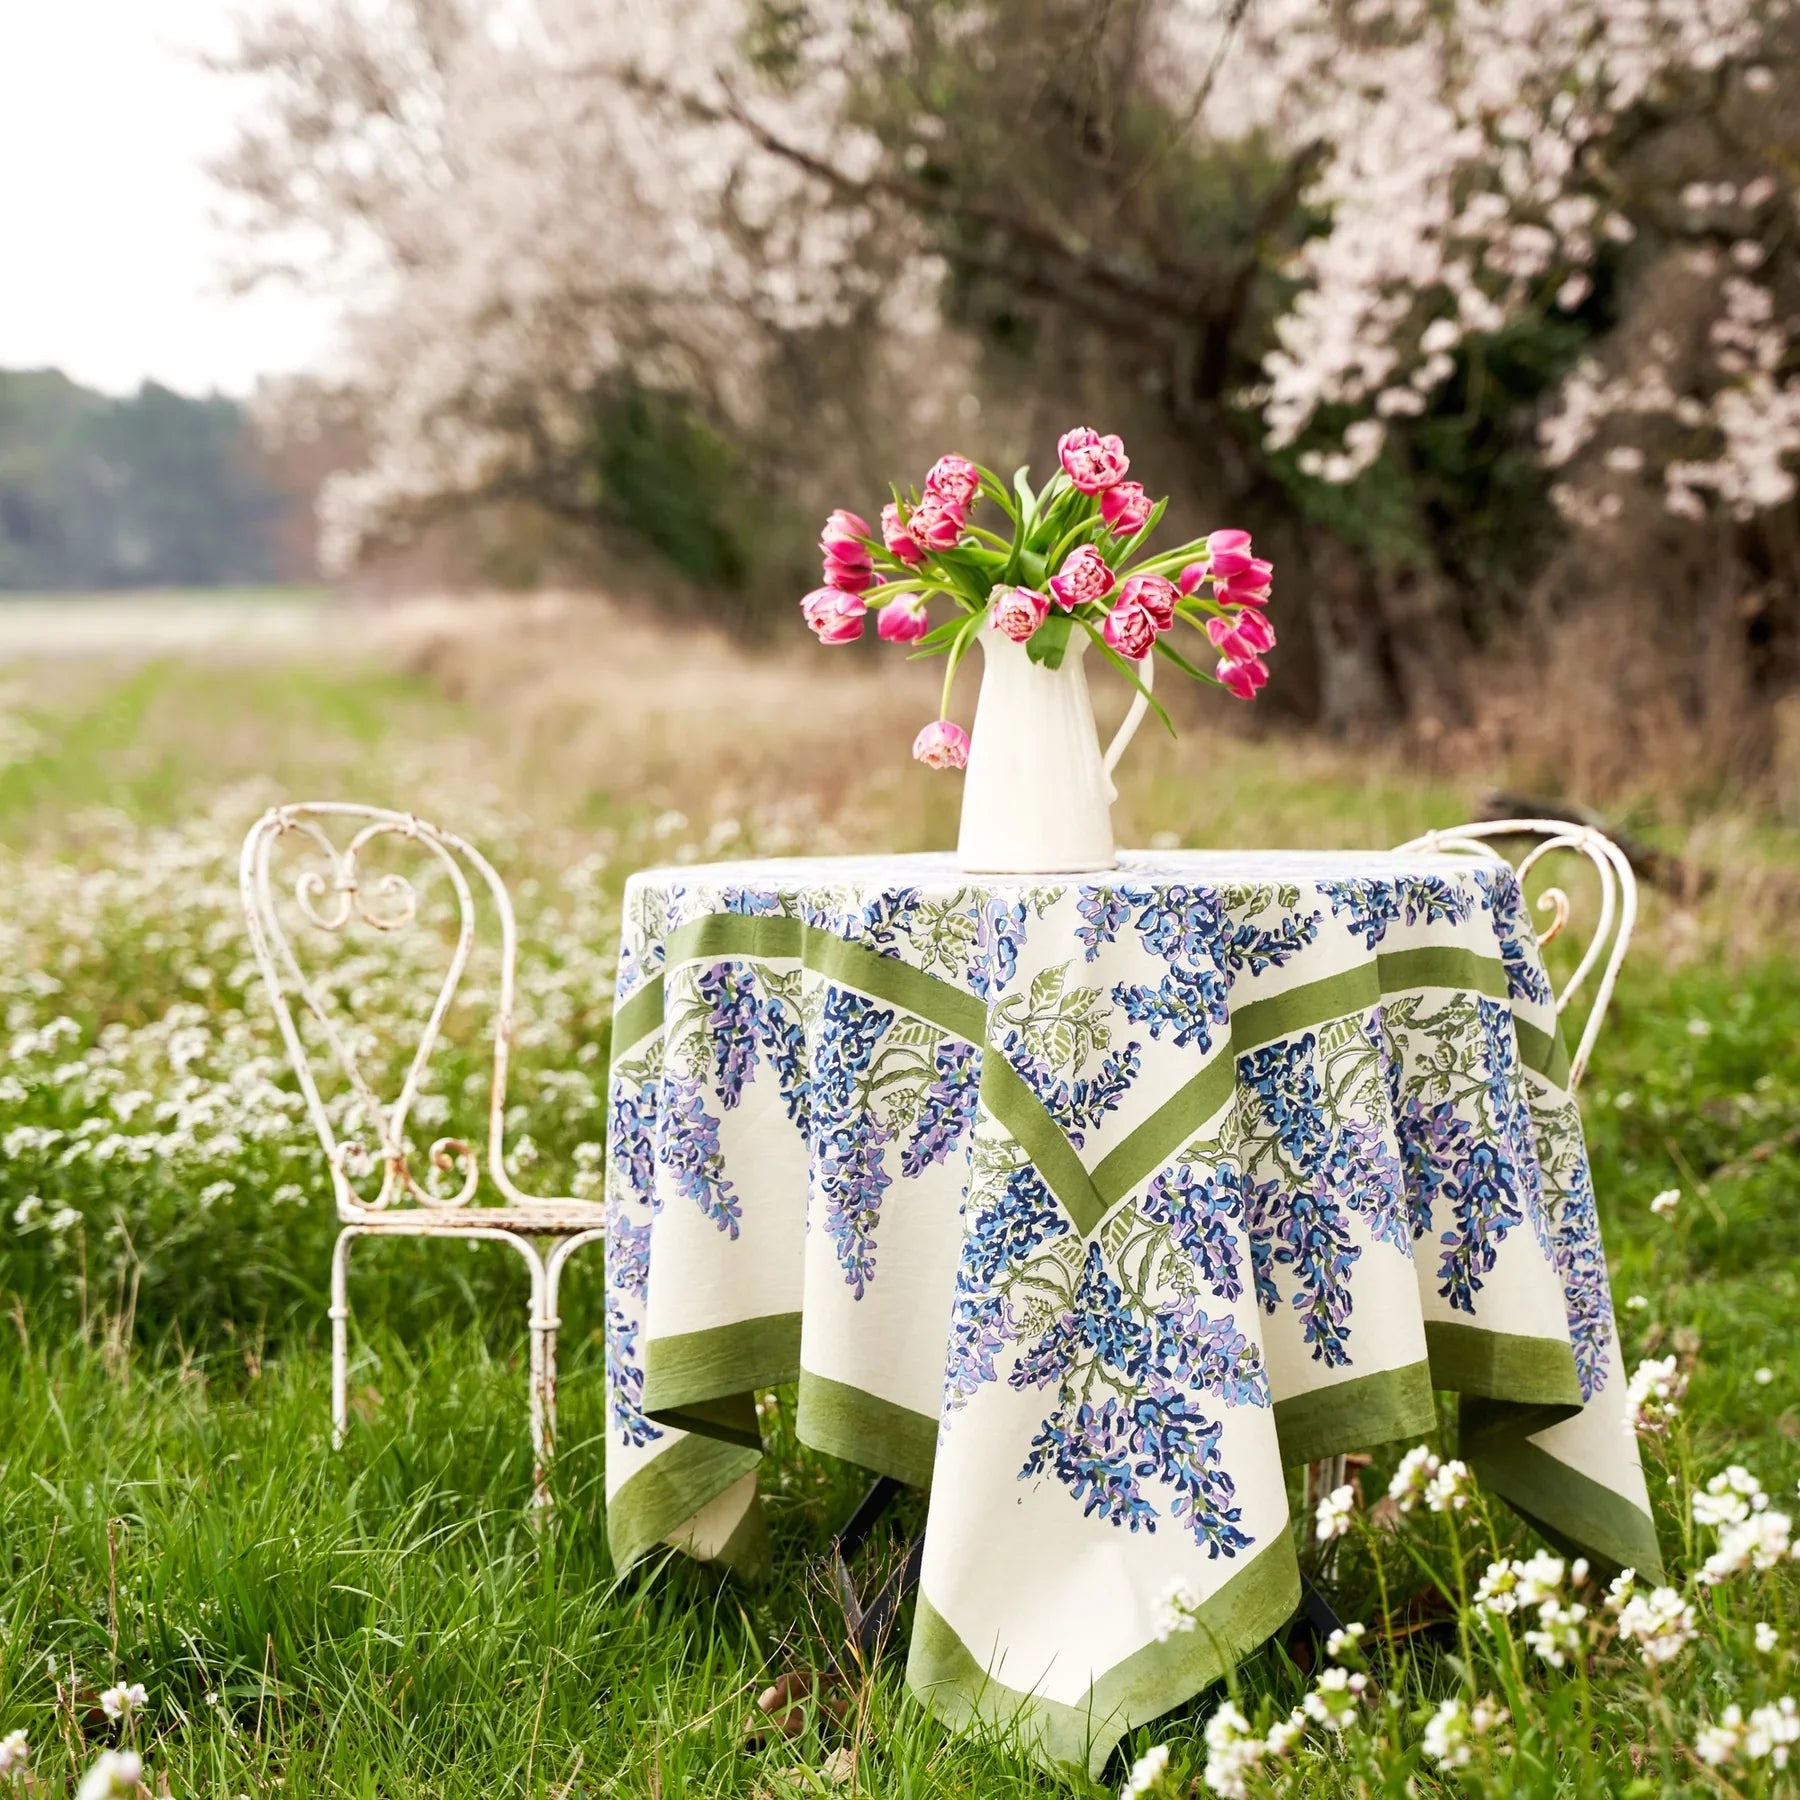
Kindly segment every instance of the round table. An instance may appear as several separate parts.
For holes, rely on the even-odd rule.
[[[1128,853],[1113,872],[1053,877],[969,877],[943,856],[747,862],[646,871],[628,883],[611,1067],[607,1200],[608,1532],[620,1568],[667,1542],[749,1572],[763,1559],[756,1391],[797,1383],[796,1432],[808,1444],[931,1491],[907,1682],[927,1707],[955,1724],[978,1716],[1016,1729],[1042,1759],[1100,1766],[1122,1733],[1188,1699],[1293,1615],[1300,1585],[1283,1468],[1431,1431],[1435,1389],[1461,1394],[1460,1452],[1484,1482],[1558,1542],[1604,1563],[1658,1568],[1579,1121],[1550,989],[1514,873],[1500,860],[1442,853]],[[1198,1630],[1166,1633],[1166,1595],[1199,1596]]]

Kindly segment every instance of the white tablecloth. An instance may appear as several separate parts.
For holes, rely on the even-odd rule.
[[[620,1567],[667,1541],[750,1570],[762,1557],[755,1392],[797,1382],[798,1434],[811,1445],[932,1490],[907,1679],[923,1702],[952,1722],[978,1715],[1017,1726],[1045,1759],[1100,1764],[1123,1731],[1187,1699],[1288,1618],[1298,1594],[1283,1467],[1430,1431],[1435,1388],[1462,1394],[1462,1452],[1487,1484],[1552,1535],[1603,1562],[1657,1567],[1581,1134],[1551,996],[1513,872],[1502,862],[1436,854],[1130,854],[1114,873],[1044,879],[965,877],[944,857],[778,861],[648,871],[629,882],[613,1050],[608,1195],[609,1536]],[[1158,1640],[1164,1597],[1176,1583],[1202,1596],[1199,1629]]]

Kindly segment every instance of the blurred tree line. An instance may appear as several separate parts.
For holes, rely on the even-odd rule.
[[[73,591],[151,586],[190,587],[303,579],[314,569],[309,544],[293,530],[293,513],[309,500],[261,450],[239,404],[225,397],[190,398],[150,382],[125,399],[88,391],[54,370],[0,371],[0,590]]]

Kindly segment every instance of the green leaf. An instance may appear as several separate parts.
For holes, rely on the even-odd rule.
[[[1215,678],[1203,672],[1167,642],[1166,637],[1157,639],[1155,646],[1156,652],[1193,679],[1215,684]]]
[[[1027,654],[1033,662],[1053,671],[1061,666],[1075,622],[1067,613],[1056,612],[1046,619],[1026,644]]]
[[[1172,737],[1176,735],[1172,720],[1163,706],[1138,677],[1128,660],[1122,657],[1106,644],[1098,627],[1091,620],[1081,619],[1080,623],[1094,641],[1101,654],[1123,674],[1137,692],[1143,695],[1154,712]]]
[[[1062,993],[1066,975],[1066,965],[1042,971],[1031,982],[1029,992],[1029,1005],[1033,1012],[1047,1011],[1055,1006]]]
[[[1117,559],[1119,565],[1124,566],[1153,533],[1165,513],[1169,499],[1165,497],[1155,503],[1149,516],[1142,527],[1125,543]]]

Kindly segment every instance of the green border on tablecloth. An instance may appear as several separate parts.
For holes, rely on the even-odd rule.
[[[913,1486],[928,1487],[932,1477],[939,1421],[863,1390],[802,1369],[798,1385],[796,1433],[805,1444],[879,1474],[888,1475]]]
[[[1324,1458],[1362,1451],[1403,1438],[1424,1435],[1437,1425],[1432,1366],[1426,1360],[1275,1400],[1273,1408],[1282,1461],[1290,1467]]]
[[[655,1422],[741,1438],[743,1427],[735,1416],[720,1417],[710,1409],[726,1399],[794,1381],[799,1372],[801,1314],[787,1313],[742,1320],[702,1330],[647,1340],[645,1348],[645,1381],[641,1410]]]
[[[606,1532],[614,1568],[622,1572],[688,1524],[705,1506],[760,1464],[761,1452],[700,1434],[682,1437],[634,1472],[606,1502]],[[750,1579],[767,1565],[767,1549],[759,1502],[753,1502],[749,1517],[732,1534],[717,1560]]]
[[[955,1729],[977,1720],[998,1731],[1015,1733],[1020,1743],[1044,1762],[1083,1764],[1095,1780],[1124,1733],[1190,1700],[1281,1627],[1299,1606],[1300,1584],[1293,1538],[1285,1531],[1200,1607],[1194,1630],[1175,1633],[1164,1642],[1151,1642],[1095,1680],[1083,1703],[1057,1702],[1008,1685],[993,1675],[920,1590],[906,1675],[908,1688],[928,1710]]]
[[[1491,1331],[1475,1325],[1428,1319],[1424,1327],[1432,1379],[1435,1387],[1455,1390],[1465,1397],[1506,1403],[1515,1408],[1544,1408],[1552,1414],[1526,1428],[1537,1429],[1582,1409],[1585,1403],[1568,1338],[1545,1338]]]
[[[1502,1498],[1553,1545],[1567,1553],[1583,1554],[1613,1570],[1633,1567],[1646,1582],[1662,1581],[1664,1572],[1653,1520],[1630,1500],[1554,1457],[1542,1447],[1523,1438],[1505,1442],[1493,1441],[1468,1453],[1470,1464],[1480,1482]]]

